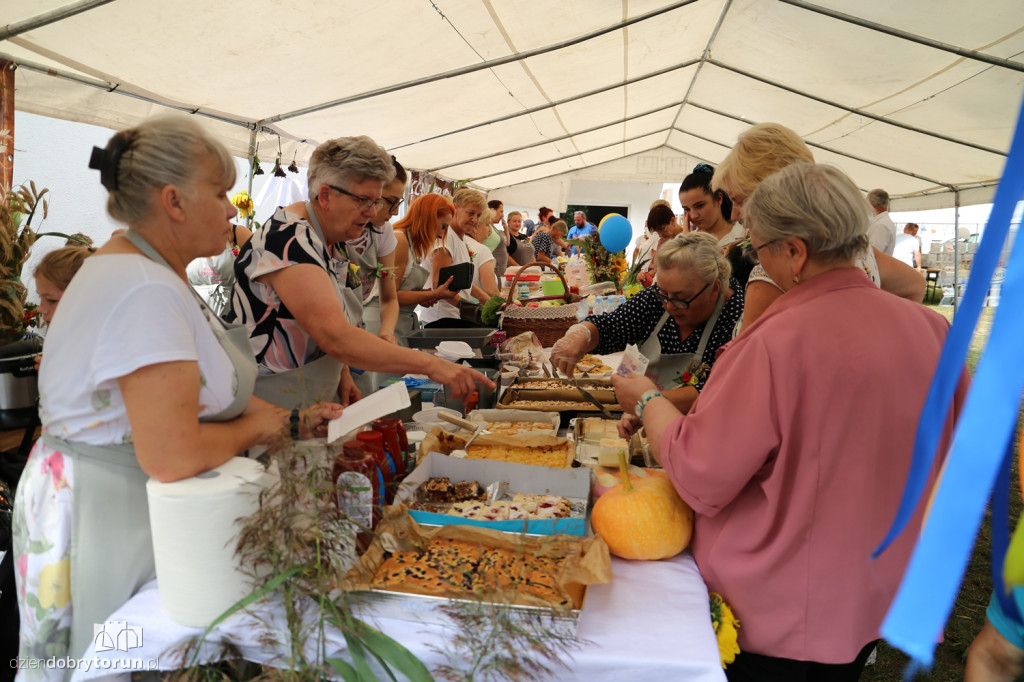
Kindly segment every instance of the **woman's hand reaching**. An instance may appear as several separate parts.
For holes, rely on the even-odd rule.
[[[342,405],[335,403],[318,403],[300,412],[299,437],[304,440],[319,437],[327,436],[328,422],[341,416],[344,409]]]

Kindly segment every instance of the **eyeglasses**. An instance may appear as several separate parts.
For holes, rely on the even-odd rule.
[[[697,298],[710,286],[711,282],[707,282],[694,296],[689,299],[683,299],[670,297],[661,292],[660,287],[656,286],[653,289],[654,296],[663,304],[672,304],[687,310],[693,301]]]
[[[386,200],[382,198],[374,199],[357,195],[335,185],[327,184],[327,186],[341,194],[352,198],[365,209],[372,209],[375,211],[379,211],[381,207],[385,204]]]
[[[750,252],[753,256],[753,259],[755,262],[759,262],[759,251],[764,248],[770,245],[782,240],[782,238],[777,238],[768,241],[756,247],[751,246]]]
[[[394,211],[398,209],[399,205],[400,207],[404,201],[404,197],[400,197],[394,200],[390,199],[386,197],[382,197],[382,201],[384,201],[388,206],[390,211]]]

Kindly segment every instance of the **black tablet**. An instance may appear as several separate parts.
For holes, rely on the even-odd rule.
[[[463,290],[471,288],[473,281],[474,267],[472,263],[463,263],[455,265],[442,267],[439,272],[438,284],[445,282],[450,277],[455,277],[449,286],[449,290]]]

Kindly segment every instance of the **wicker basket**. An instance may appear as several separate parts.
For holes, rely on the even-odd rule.
[[[499,327],[506,332],[508,338],[530,331],[535,332],[543,347],[551,347],[577,320],[577,303],[582,297],[570,293],[568,285],[560,269],[548,263],[536,261],[522,267],[516,275],[510,287],[507,299],[500,316]],[[511,305],[520,275],[527,269],[535,266],[551,268],[562,282],[565,292],[563,296],[549,297],[544,298],[563,298],[565,305],[546,307],[523,307]]]

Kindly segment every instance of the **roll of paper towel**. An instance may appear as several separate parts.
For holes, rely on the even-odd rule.
[[[233,604],[251,592],[249,580],[239,569],[234,553],[241,527],[237,520],[258,510],[260,491],[274,482],[277,470],[268,471],[257,461],[241,457],[234,457],[217,468],[180,481],[164,483],[151,479],[146,482],[156,570],[162,606],[168,616],[183,625],[205,627]]]

